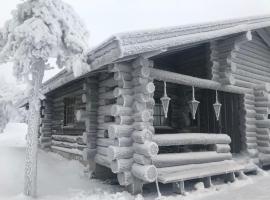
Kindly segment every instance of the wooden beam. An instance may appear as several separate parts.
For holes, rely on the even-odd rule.
[[[222,84],[212,80],[208,80],[200,78],[190,76],[167,71],[153,68],[151,68],[151,77],[158,80],[163,81],[179,84],[184,85],[207,89],[217,90],[234,93],[241,94],[251,93],[252,89],[243,88],[231,85],[222,85]]]

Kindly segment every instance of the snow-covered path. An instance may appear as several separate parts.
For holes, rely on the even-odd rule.
[[[121,200],[144,199],[141,195],[135,197],[124,191],[120,186],[103,183],[98,180],[89,180],[83,173],[83,167],[79,162],[67,160],[56,154],[40,151],[38,165],[38,190],[39,200],[106,200],[110,199]],[[23,188],[24,163],[25,151],[25,138],[26,126],[21,124],[9,124],[4,134],[0,134],[0,200],[23,200],[28,199],[22,194]],[[171,192],[171,186],[160,187],[165,200],[226,200],[270,200],[270,176],[251,176],[248,180],[238,181],[232,184],[226,184],[216,185],[210,189],[205,189],[194,191],[186,196],[176,195]],[[156,189],[152,186],[146,186],[144,196],[145,199],[154,199],[156,196]]]

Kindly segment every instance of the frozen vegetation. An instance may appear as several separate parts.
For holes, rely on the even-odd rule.
[[[68,160],[54,153],[39,151],[39,155],[38,166],[39,170],[38,177],[38,199],[43,200],[112,200],[128,200],[155,199],[157,196],[154,185],[146,186],[144,194],[142,195],[133,196],[126,192],[119,186],[111,181],[102,182],[95,179],[90,179],[83,173],[84,167],[78,161]],[[18,123],[9,123],[6,128],[3,134],[0,135],[0,200],[26,200],[27,198],[23,193],[25,149],[26,142],[25,137],[27,130],[27,125]],[[249,176],[248,180],[238,180],[234,183],[230,184],[225,184],[218,181],[214,182],[214,186],[209,189],[204,189],[201,183],[192,186],[192,191],[189,191],[186,196],[177,195],[172,193],[170,186],[161,185],[161,192],[163,195],[162,199],[167,200],[175,200],[179,199],[188,200],[225,200],[229,199],[240,200],[268,200],[270,195],[270,177],[267,172],[266,175]]]

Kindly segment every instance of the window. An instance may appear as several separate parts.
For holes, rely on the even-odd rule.
[[[169,117],[170,111],[168,114],[168,118],[165,118],[165,117],[162,104],[159,99],[156,99],[155,102],[156,102],[154,108],[154,121],[153,125],[156,126],[169,126],[169,119],[170,115]]]
[[[75,123],[75,98],[65,98],[64,101],[64,126],[66,126],[71,125]]]

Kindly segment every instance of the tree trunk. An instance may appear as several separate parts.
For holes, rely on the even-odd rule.
[[[41,107],[40,98],[40,89],[42,84],[42,80],[44,75],[44,61],[36,62],[32,67],[36,70],[32,72],[32,89],[31,93],[29,97],[29,111],[27,139],[25,167],[25,179],[24,192],[26,196],[36,197],[37,193],[37,161],[38,141],[38,137],[40,117],[40,105]]]

